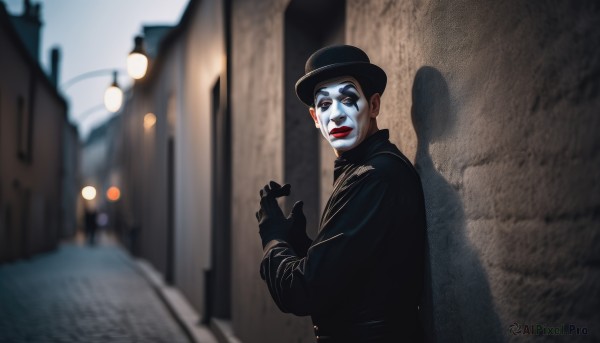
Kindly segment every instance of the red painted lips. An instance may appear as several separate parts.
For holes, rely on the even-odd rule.
[[[352,130],[352,128],[344,126],[336,128],[333,129],[329,132],[333,137],[338,138],[342,138],[348,136]]]

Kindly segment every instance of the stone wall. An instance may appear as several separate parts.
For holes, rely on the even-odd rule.
[[[390,128],[393,140],[410,156],[414,157],[423,181],[428,213],[429,287],[424,311],[430,339],[434,341],[497,341],[538,337],[510,335],[509,328],[512,323],[553,325],[572,324],[590,329],[588,339],[598,340],[600,272],[598,264],[600,185],[598,181],[600,109],[600,15],[597,2],[554,2],[545,4],[517,1],[425,1],[411,2],[389,1],[348,1],[347,43],[359,45],[388,72],[389,84],[382,101],[381,126]]]

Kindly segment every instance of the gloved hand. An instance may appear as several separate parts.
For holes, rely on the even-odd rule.
[[[260,208],[256,215],[257,219],[259,222],[259,232],[262,240],[263,248],[270,240],[277,239],[288,241],[290,237],[290,232],[292,223],[292,219],[284,217],[283,213],[276,200],[279,197],[289,195],[291,186],[287,183],[283,187],[271,180],[270,183],[264,186],[264,188],[260,190]]]
[[[306,256],[308,249],[312,243],[312,241],[306,233],[306,218],[303,212],[303,201],[299,201],[294,204],[290,216],[293,220],[290,235],[290,242],[294,250],[298,255],[302,257]]]
[[[272,180],[270,183],[260,190],[260,208],[256,215],[259,225],[259,232],[261,236],[263,247],[271,240],[277,239],[292,243],[295,236],[301,236],[295,233],[301,230],[305,232],[306,219],[302,211],[302,202],[297,202],[294,206],[289,216],[285,217],[276,200],[279,196],[289,196],[291,187],[288,183],[282,186]]]

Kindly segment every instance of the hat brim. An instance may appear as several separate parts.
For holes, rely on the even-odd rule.
[[[295,86],[296,94],[301,101],[309,107],[313,105],[314,99],[314,89],[316,85],[326,80],[342,76],[351,76],[357,79],[361,83],[368,82],[374,93],[383,94],[387,81],[387,77],[384,71],[376,65],[366,62],[349,62],[347,63],[341,63],[325,66],[314,70],[308,73],[299,79]],[[361,84],[361,87],[365,86]]]

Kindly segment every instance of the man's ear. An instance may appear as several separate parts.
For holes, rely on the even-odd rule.
[[[315,108],[310,106],[309,111],[312,118],[315,123],[315,127],[317,128],[320,128],[320,126],[317,118]]]
[[[369,103],[369,116],[372,118],[376,118],[378,115],[380,111],[380,94],[378,93],[374,93],[371,97]]]

